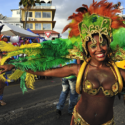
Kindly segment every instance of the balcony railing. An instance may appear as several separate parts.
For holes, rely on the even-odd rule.
[[[52,4],[50,3],[42,3],[38,4],[40,3],[35,3],[35,6],[52,6]]]

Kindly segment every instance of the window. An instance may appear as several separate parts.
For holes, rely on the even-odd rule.
[[[50,18],[51,17],[51,13],[49,12],[43,12],[42,15],[43,13],[43,18]]]
[[[32,12],[28,12],[27,17],[32,17]],[[26,13],[25,11],[25,15],[26,17]]]
[[[41,18],[41,12],[35,12],[35,18]]]
[[[20,14],[20,11],[17,11],[17,14]]]
[[[35,26],[36,31],[37,30],[41,30],[41,23],[36,23]]]
[[[33,24],[31,23],[27,23],[26,25],[26,29],[27,29],[30,28],[28,29],[33,29]]]
[[[28,17],[32,17],[32,12],[28,12]]]
[[[47,23],[49,24],[45,24],[44,22],[43,26],[43,30],[51,30],[51,24]]]

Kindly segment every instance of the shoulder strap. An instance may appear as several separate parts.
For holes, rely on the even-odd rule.
[[[82,64],[77,77],[76,86],[76,91],[79,95],[80,93],[80,88],[83,74],[84,71],[88,62],[87,60],[87,62],[85,61],[84,60],[83,64]],[[112,65],[116,73],[118,79],[119,85],[118,93],[119,92],[120,93],[122,91],[123,87],[123,83],[121,75],[119,71],[119,70],[115,64],[116,63],[112,63]]]
[[[120,93],[122,91],[123,87],[123,83],[121,75],[119,71],[119,70],[114,62],[112,63],[111,63],[113,67],[114,68],[118,79],[119,85],[118,93],[119,92]]]
[[[76,85],[76,91],[79,95],[80,94],[80,90],[82,78],[84,71],[88,62],[87,60],[87,62],[85,61],[84,61],[80,68],[77,78]]]

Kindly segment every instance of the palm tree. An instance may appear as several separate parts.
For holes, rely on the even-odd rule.
[[[40,0],[20,0],[19,5],[19,6],[23,6],[26,11],[25,24],[25,28],[26,30],[27,19],[28,11],[32,8],[30,7],[35,6],[35,2],[36,3],[42,4],[40,2]]]

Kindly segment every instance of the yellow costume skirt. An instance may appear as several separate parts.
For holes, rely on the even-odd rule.
[[[89,124],[88,124],[76,110],[75,106],[74,109],[73,113],[74,119],[74,125],[91,125]],[[101,125],[115,125],[114,122],[114,118],[111,119],[111,120]]]

